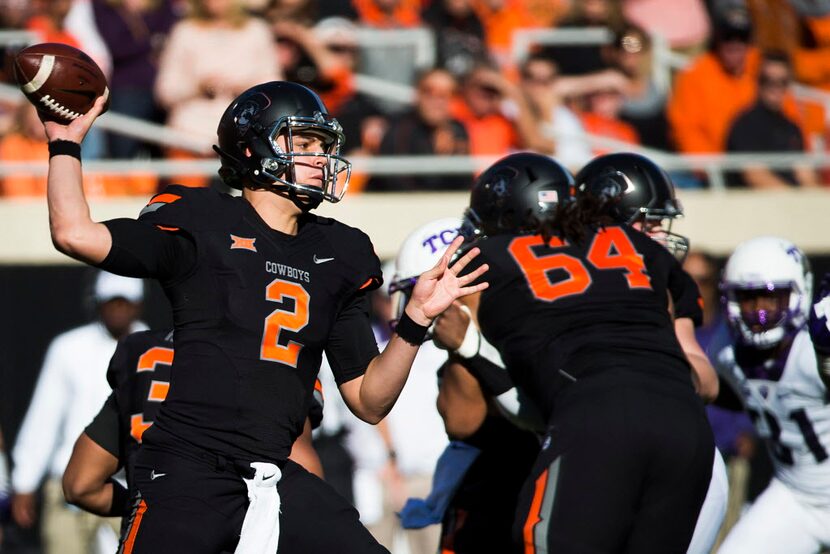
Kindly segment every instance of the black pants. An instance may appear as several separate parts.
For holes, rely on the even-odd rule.
[[[134,512],[122,538],[122,552],[126,554],[137,553],[218,554],[222,552],[234,552],[248,505],[247,490],[242,478],[248,469],[212,455],[188,457],[143,447],[136,464],[135,474],[136,494]],[[349,553],[386,553],[359,521],[357,511],[324,482],[290,460],[284,465],[278,487],[281,499],[279,553],[309,554],[338,552]]]
[[[513,536],[524,544],[527,552],[684,554],[689,543],[711,478],[714,442],[702,404],[689,383],[656,376],[610,371],[579,380],[558,394],[550,427],[532,471],[521,492]]]

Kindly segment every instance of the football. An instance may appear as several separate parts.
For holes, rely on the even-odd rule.
[[[103,111],[107,109],[109,92],[104,74],[95,62],[84,52],[68,45],[56,43],[43,43],[30,46],[22,50],[16,55],[14,65],[16,78],[22,91],[31,103],[35,105],[43,118],[65,124],[70,122],[91,109],[97,97],[103,95],[108,99]]]

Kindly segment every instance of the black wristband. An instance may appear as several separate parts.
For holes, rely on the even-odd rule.
[[[75,142],[64,140],[56,140],[48,143],[48,150],[50,159],[55,156],[62,155],[67,155],[81,161],[81,145]]]
[[[411,319],[405,311],[404,311],[395,328],[395,333],[402,339],[408,343],[415,346],[419,346],[424,342],[429,326],[419,325]]]

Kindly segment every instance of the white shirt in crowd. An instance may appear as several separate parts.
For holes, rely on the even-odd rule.
[[[96,321],[56,336],[48,348],[35,390],[12,453],[14,465],[11,478],[14,491],[23,494],[34,492],[45,476],[60,478],[65,470],[77,438],[98,412],[110,393],[106,372],[117,343],[101,322]],[[147,329],[143,323],[134,323],[131,332]]]

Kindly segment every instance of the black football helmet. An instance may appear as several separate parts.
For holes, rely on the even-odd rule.
[[[674,185],[666,172],[652,161],[644,156],[633,153],[614,153],[597,157],[582,168],[576,176],[577,195],[590,194],[598,198],[606,198],[613,201],[612,215],[617,221],[627,224],[640,223],[644,232],[663,245],[681,261],[689,251],[689,241],[686,237],[670,232],[673,220],[683,216],[682,204],[675,196]]]
[[[472,188],[469,208],[465,211],[460,233],[469,241],[505,233],[518,233],[535,231],[540,220],[555,209],[559,203],[572,201],[574,194],[574,178],[568,170],[551,157],[529,152],[522,152],[509,155],[495,162],[476,179]]]
[[[286,189],[297,203],[297,193],[308,199],[302,204],[316,206],[323,200],[338,202],[345,193],[351,173],[351,164],[339,155],[345,139],[342,127],[328,112],[318,95],[303,85],[285,81],[274,81],[252,87],[238,96],[223,114],[218,127],[218,143],[213,149],[220,155],[221,165],[219,175],[227,185],[234,188]],[[322,187],[300,183],[296,181],[295,164],[300,157],[326,158]],[[321,139],[325,152],[294,152],[294,137],[298,134],[311,134]],[[286,138],[287,152],[276,142],[279,135]]]

